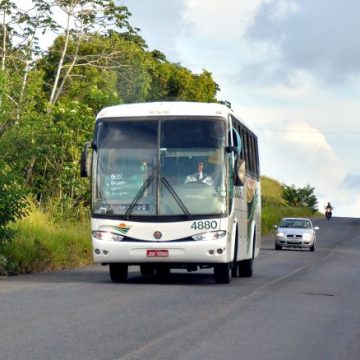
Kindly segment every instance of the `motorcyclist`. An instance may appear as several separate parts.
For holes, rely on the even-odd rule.
[[[329,201],[325,207],[325,215],[327,219],[330,219],[332,216],[332,212],[333,208],[330,202]]]

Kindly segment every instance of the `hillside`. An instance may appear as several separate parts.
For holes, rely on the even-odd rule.
[[[281,195],[282,189],[281,183],[271,178],[262,175],[261,180],[262,202],[262,233],[267,234],[272,231],[274,224],[277,224],[282,217],[291,216],[308,217],[312,217],[320,215],[317,213],[314,214],[310,209],[306,208],[298,208],[287,206],[283,199]]]

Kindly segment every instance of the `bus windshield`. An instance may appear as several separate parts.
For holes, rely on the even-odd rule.
[[[95,149],[92,173],[92,210],[94,214],[104,214],[128,217],[139,216],[169,216],[220,215],[226,213],[227,195],[226,183],[225,138],[225,120],[221,118],[198,117],[194,118],[177,118],[146,119],[142,118],[128,119],[99,119],[96,124],[94,145]]]

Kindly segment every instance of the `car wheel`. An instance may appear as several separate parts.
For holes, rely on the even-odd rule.
[[[277,244],[275,244],[275,250],[282,250],[282,246],[281,246]]]
[[[313,244],[310,248],[310,252],[314,252],[315,250],[315,245]]]

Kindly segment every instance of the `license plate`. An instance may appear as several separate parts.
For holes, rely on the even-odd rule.
[[[153,249],[149,250],[146,250],[146,253],[147,257],[167,257],[169,256],[169,252],[166,248],[166,250],[162,249]]]

